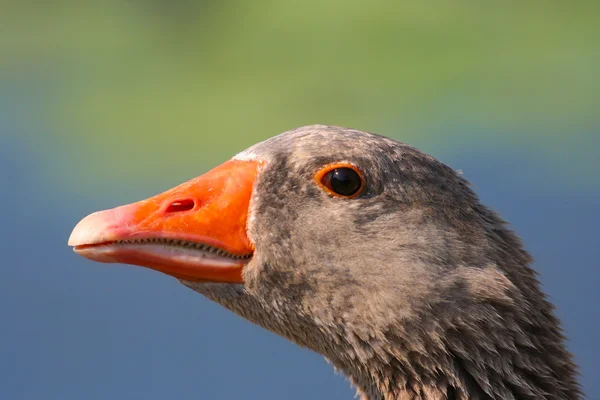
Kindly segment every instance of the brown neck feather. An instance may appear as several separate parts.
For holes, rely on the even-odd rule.
[[[518,239],[509,230],[499,229],[494,232],[496,245],[490,248],[486,257],[491,266],[480,268],[459,267],[440,284],[445,290],[434,303],[429,303],[401,324],[375,326],[366,323],[356,329],[338,317],[315,319],[317,312],[309,296],[302,299],[303,285],[284,287],[285,294],[272,289],[279,285],[262,282],[271,291],[264,291],[250,283],[243,286],[184,283],[242,316],[303,346],[323,354],[335,367],[347,376],[366,400],[413,399],[542,399],[553,400],[582,398],[577,381],[577,369],[565,345],[559,322],[554,316],[552,306],[546,299],[530,266],[531,258],[521,247]],[[319,308],[327,307],[320,303],[315,303]],[[494,267],[501,261],[502,268]]]

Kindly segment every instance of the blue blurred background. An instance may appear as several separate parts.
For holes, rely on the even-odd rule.
[[[0,282],[0,399],[302,399],[307,398],[352,399],[355,391],[321,358],[245,321],[159,273],[135,267],[96,264],[77,257],[65,244],[75,222],[90,212],[146,198],[200,174],[257,141],[298,126],[315,123],[336,124],[384,134],[415,145],[464,173],[486,203],[510,221],[536,259],[535,267],[567,331],[589,399],[600,399],[600,318],[599,162],[600,138],[600,31],[598,2],[478,2],[463,0],[448,3],[344,0],[288,2],[227,0],[175,1],[156,0],[120,2],[3,2],[0,17],[0,179],[2,185],[0,246],[3,257]]]

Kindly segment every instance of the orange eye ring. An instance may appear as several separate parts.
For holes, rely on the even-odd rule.
[[[318,185],[320,187],[329,194],[333,196],[348,199],[356,198],[363,193],[365,186],[365,181],[362,173],[354,164],[347,162],[338,162],[325,165],[314,175],[314,179]],[[359,182],[356,181],[358,178]]]

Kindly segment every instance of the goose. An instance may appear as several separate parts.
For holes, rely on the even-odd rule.
[[[162,272],[244,318],[324,356],[339,371],[345,375],[363,400],[417,399],[443,400],[492,399],[580,399],[582,394],[578,381],[578,369],[566,347],[564,332],[531,267],[532,260],[519,239],[498,215],[484,206],[462,176],[434,158],[406,144],[379,135],[335,126],[315,125],[291,130],[255,145],[203,175],[147,200],[91,214],[78,222],[68,241],[77,254],[98,262],[133,264]]]

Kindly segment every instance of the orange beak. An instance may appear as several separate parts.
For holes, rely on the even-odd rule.
[[[249,205],[260,162],[231,160],[201,176],[154,197],[135,203],[91,214],[78,223],[72,233],[68,243],[80,255],[98,262],[131,264],[147,267],[184,280],[237,283],[242,283],[242,269],[252,256],[254,248],[246,233]]]

